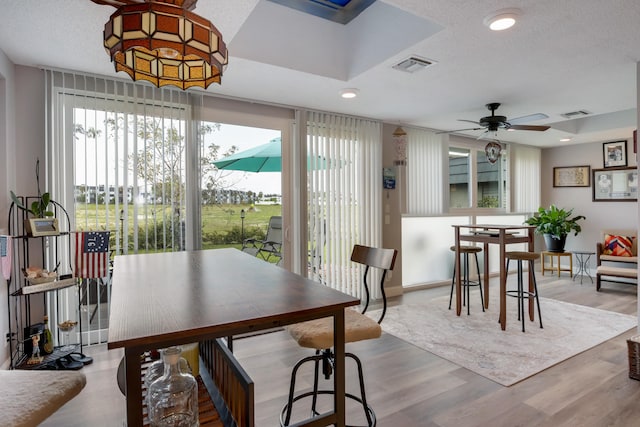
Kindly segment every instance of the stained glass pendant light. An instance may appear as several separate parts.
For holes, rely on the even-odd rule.
[[[485,152],[487,160],[490,164],[495,164],[499,158],[501,154],[502,148],[501,144],[497,141],[490,141],[485,147]]]
[[[228,51],[220,33],[211,22],[192,12],[198,0],[91,0],[96,3],[118,7],[104,27],[104,46],[114,63],[116,71],[124,71],[134,80],[146,80],[159,87],[169,85],[173,85],[185,90],[192,87],[206,88],[213,83],[220,83],[223,70],[228,62]]]

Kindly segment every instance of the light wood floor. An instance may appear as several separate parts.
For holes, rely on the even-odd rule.
[[[378,427],[413,426],[568,426],[640,426],[640,381],[628,379],[627,338],[638,333],[634,329],[542,372],[511,387],[504,387],[483,377],[415,347],[387,333],[378,340],[349,344],[348,349],[360,357],[364,365],[368,397],[378,417]],[[234,341],[236,355],[256,384],[256,426],[277,426],[279,412],[286,398],[291,367],[302,357],[309,355],[309,351],[301,348],[284,332],[278,332]],[[116,385],[115,372],[122,353],[100,345],[87,348],[87,352],[95,358],[95,362],[83,369],[87,377],[87,385],[81,393],[45,422],[42,426],[124,426],[125,402]],[[538,272],[540,296],[627,314],[637,314],[636,286],[605,284],[601,293],[588,280],[582,285],[567,279],[566,272],[561,280],[548,273],[543,279]],[[410,292],[393,300],[393,304],[448,294],[448,286],[422,291]],[[352,388],[354,381],[348,380],[348,389]]]

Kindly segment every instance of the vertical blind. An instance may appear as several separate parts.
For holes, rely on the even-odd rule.
[[[92,76],[51,71],[46,71],[48,118],[48,143],[49,189],[60,203],[69,208],[79,201],[86,209],[72,212],[72,228],[88,230],[105,227],[115,233],[113,248],[117,253],[136,252],[140,250],[181,250],[184,245],[183,231],[179,225],[184,218],[185,204],[187,125],[190,119],[190,97],[185,92],[174,90],[161,90],[150,86]]]
[[[445,173],[444,144],[441,137],[431,131],[408,128],[407,133],[407,165],[406,169],[407,179],[407,213],[414,215],[435,215],[444,213],[444,193],[448,191],[444,183]]]
[[[187,92],[170,89],[161,89],[126,81],[61,71],[45,70],[46,138],[47,189],[55,200],[67,209],[71,218],[71,230],[111,230],[110,250],[113,255],[151,251],[173,251],[185,249],[186,187],[187,142],[198,145],[188,129],[193,99]],[[83,304],[106,303],[107,310],[90,308],[81,312],[85,343],[105,342],[108,322],[108,292],[101,292],[100,287],[84,283],[79,296],[69,290],[60,313],[62,320],[74,319],[78,298],[82,298]],[[102,301],[99,294],[106,295],[107,301]]]
[[[512,186],[512,211],[518,213],[529,213],[537,211],[540,204],[541,182],[541,150],[538,148],[516,144],[510,144],[513,161],[513,166],[510,174]]]
[[[309,233],[309,273],[311,277],[345,293],[358,297],[362,295],[362,268],[349,260],[354,244],[380,247],[382,240],[381,202],[382,184],[382,149],[381,126],[379,122],[320,112],[307,112],[308,199]],[[379,292],[372,288],[372,298],[379,298]],[[375,283],[375,274],[369,283]]]

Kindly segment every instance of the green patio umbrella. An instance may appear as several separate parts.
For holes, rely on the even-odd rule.
[[[218,169],[243,171],[252,172],[281,172],[282,168],[281,139],[279,137],[271,140],[267,143],[245,150],[212,162]],[[318,157],[318,161],[313,164],[309,158],[308,167],[317,169],[326,167],[326,163],[324,159]]]

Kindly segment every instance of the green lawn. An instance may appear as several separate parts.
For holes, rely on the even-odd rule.
[[[242,235],[242,221],[240,216],[241,210],[245,209],[244,230],[244,238],[255,237],[264,237],[270,217],[281,215],[282,205],[260,205],[225,204],[221,205],[207,205],[202,207],[202,224],[203,248],[226,247],[241,247]],[[122,226],[120,218],[120,212],[116,212],[116,207],[113,203],[108,205],[84,204],[76,204],[76,220],[78,229],[91,230],[103,230],[120,231]],[[170,206],[160,205],[144,205],[137,207],[138,227],[150,229],[155,226],[155,230],[167,230],[162,224],[171,224],[173,217]],[[134,207],[131,203],[127,208],[127,219],[129,234],[132,235],[134,220]],[[122,205],[117,209],[123,209]]]

